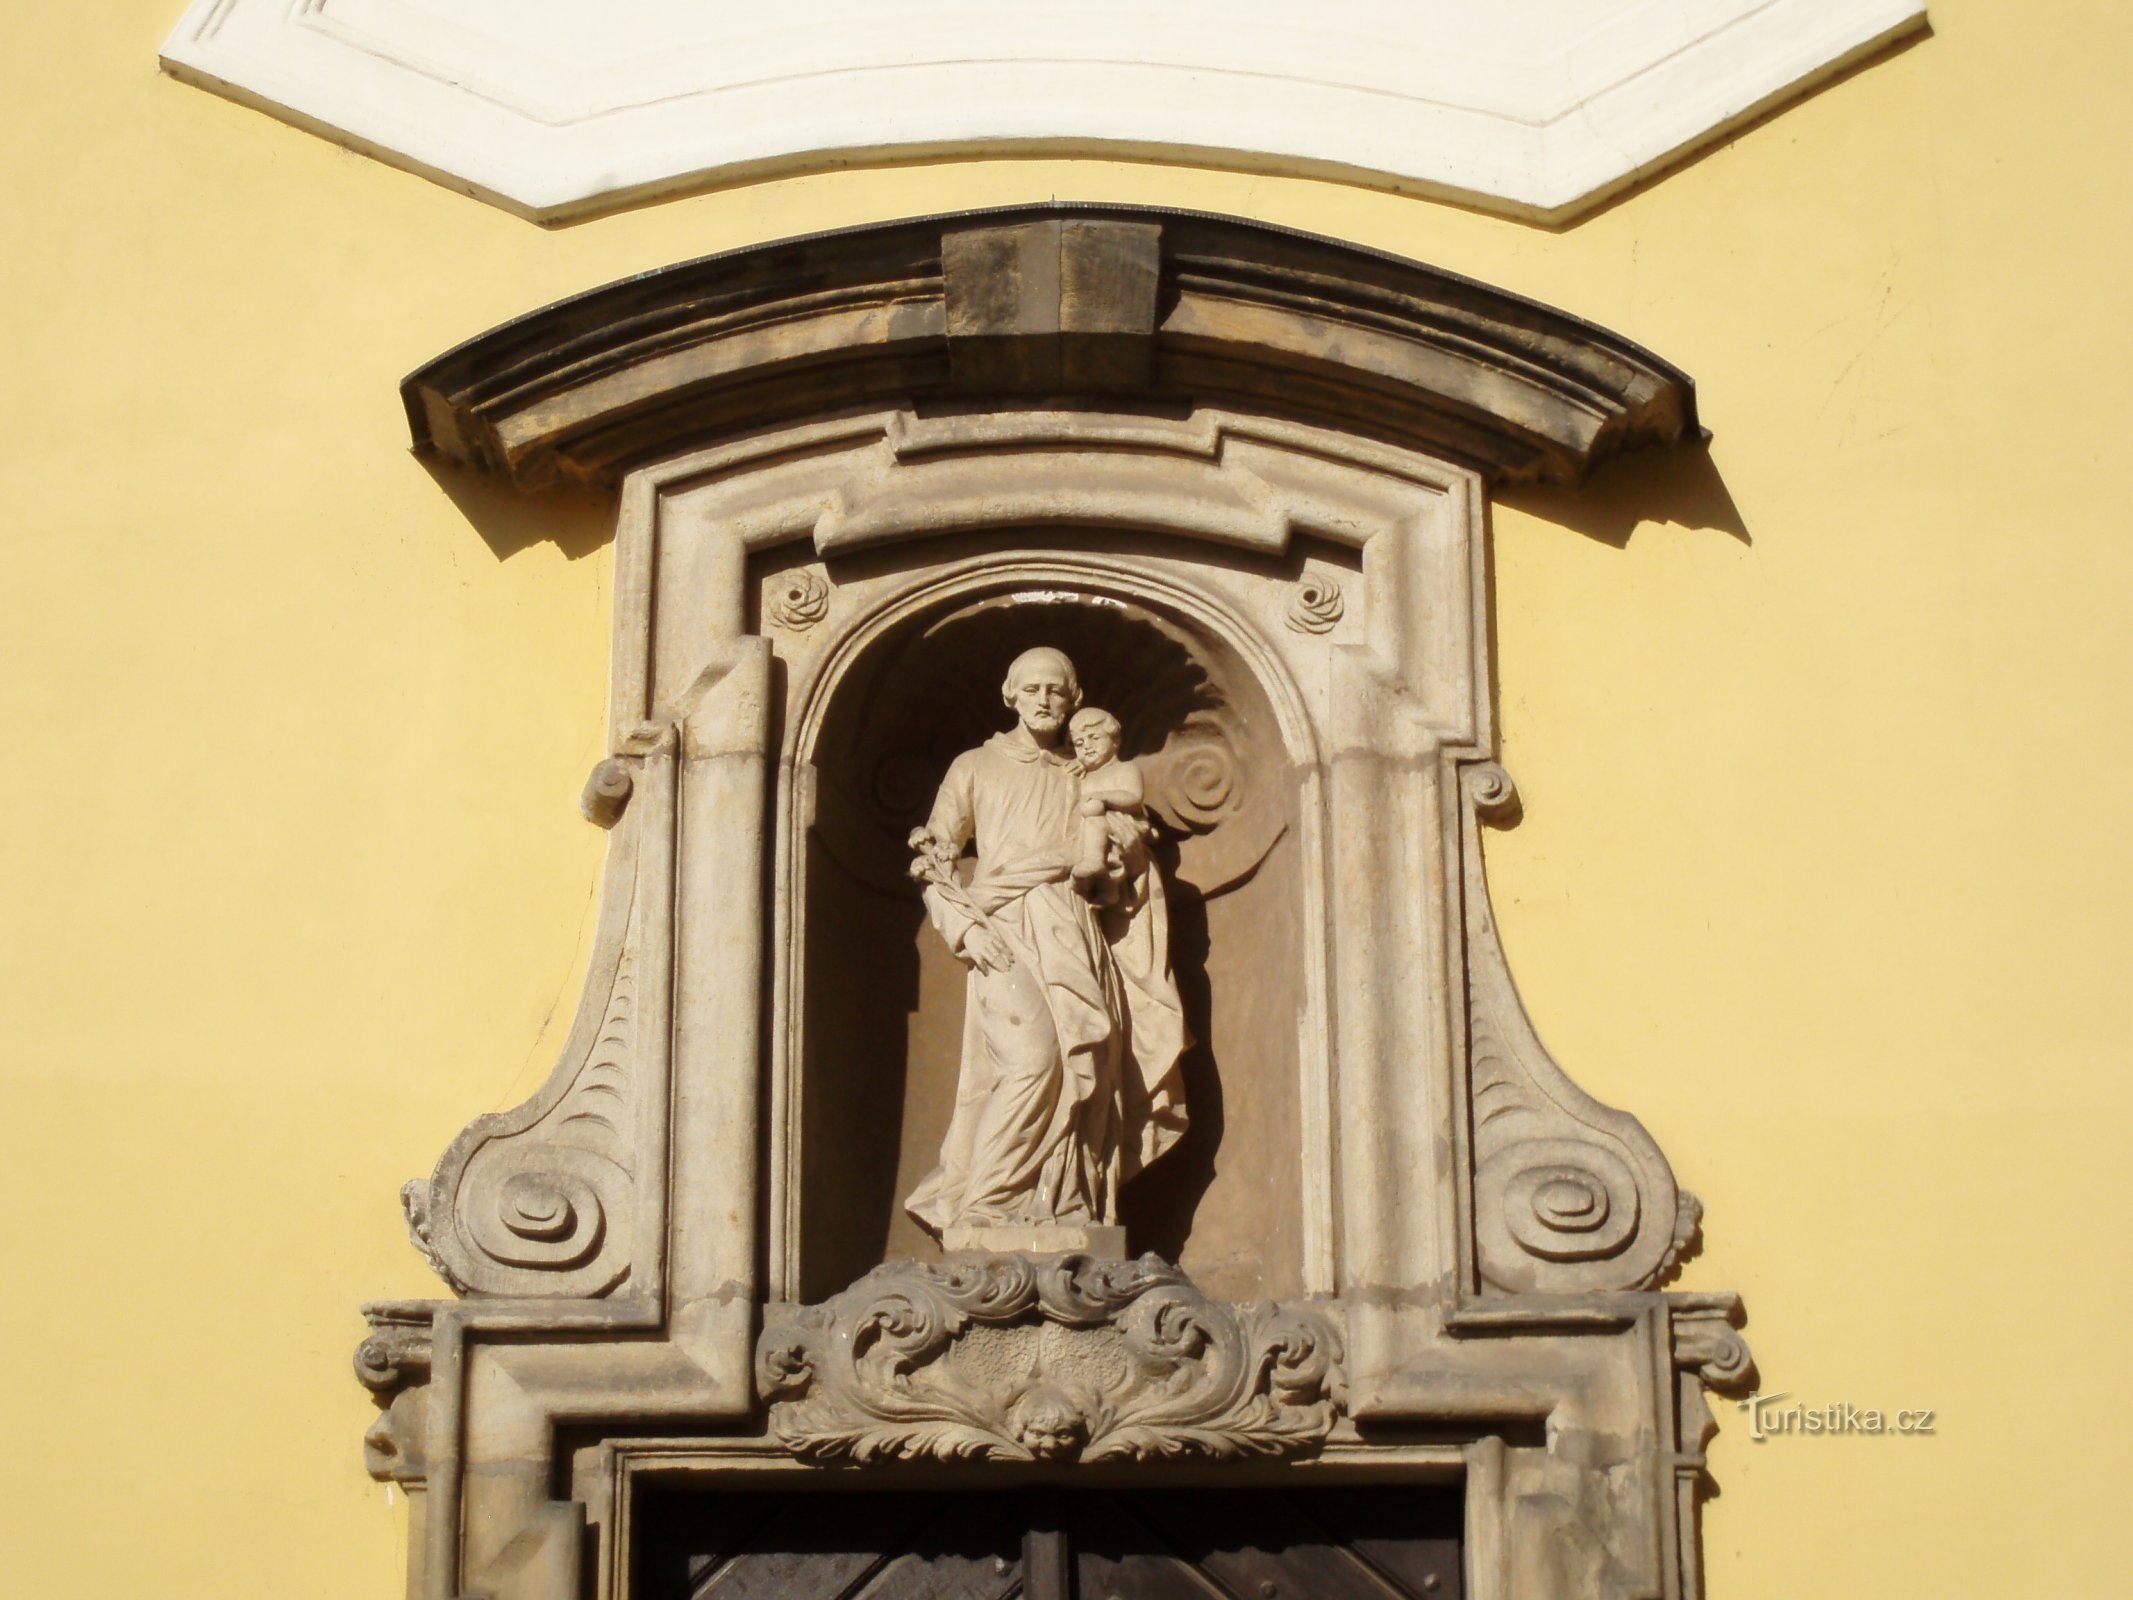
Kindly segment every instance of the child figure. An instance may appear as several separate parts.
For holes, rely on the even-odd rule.
[[[1080,819],[1072,877],[1086,892],[1109,876],[1111,861],[1110,815],[1144,818],[1144,781],[1136,762],[1117,758],[1123,728],[1116,717],[1100,708],[1086,707],[1073,714],[1067,729],[1081,769],[1078,810]]]

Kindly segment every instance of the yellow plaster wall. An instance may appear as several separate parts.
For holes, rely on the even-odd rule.
[[[1528,817],[1490,845],[1502,923],[1530,1004],[1557,1053],[1594,1093],[1640,1112],[1709,1206],[1709,1246],[1686,1285],[1743,1289],[1767,1387],[1811,1402],[1937,1409],[1938,1437],[1749,1440],[1729,1411],[1707,1544],[1716,1600],[1819,1594],[2120,1594],[2128,1403],[2110,1358],[2133,1311],[2124,1228],[2133,567],[2120,481],[2133,303],[2125,289],[2133,24],[2122,6],[1941,0],[1936,32],[1581,224],[1558,233],[1352,187],[1090,161],[939,164],[760,183],[549,233],[155,75],[176,0],[105,0],[17,9],[0,75],[5,365],[0,368],[0,744],[8,772],[0,854],[0,1170],[6,1177],[4,1588],[15,1595],[395,1596],[403,1515],[360,1473],[357,1438],[373,1413],[348,1372],[360,1299],[434,1290],[402,1236],[394,1195],[473,1113],[515,1101],[543,1072],[573,1003],[602,841],[572,810],[599,743],[610,569],[595,506],[529,510],[409,456],[395,380],[459,338],[566,293],[708,250],[875,218],[1060,195],[1231,210],[1410,254],[1546,300],[1645,342],[1699,379],[1713,463],[1611,472],[1588,499],[1523,495],[1496,519],[1503,741]]]

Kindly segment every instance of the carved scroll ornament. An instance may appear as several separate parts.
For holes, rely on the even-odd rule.
[[[1646,1288],[1662,1280],[1694,1243],[1702,1209],[1696,1196],[1677,1189],[1666,1158],[1639,1121],[1584,1094],[1547,1052],[1519,1000],[1491,915],[1475,825],[1465,828],[1469,1008],[1469,1057],[1474,1125],[1476,1243],[1481,1275],[1490,1286],[1508,1290],[1567,1293]],[[1465,768],[1466,801],[1474,818],[1510,816],[1517,807],[1516,791],[1505,769],[1490,761]]]
[[[445,1153],[432,1177],[407,1182],[401,1197],[412,1240],[439,1275],[461,1294],[594,1297],[610,1293],[630,1276],[643,1221],[635,1202],[650,1150],[663,1136],[648,1111],[656,1101],[656,1024],[647,1036],[646,1009],[656,1018],[665,1000],[655,972],[648,976],[645,952],[660,913],[639,880],[660,863],[646,860],[645,837],[669,809],[669,756],[662,750],[632,762],[604,761],[588,783],[583,808],[590,819],[613,830],[614,842],[603,894],[603,927],[580,1012],[555,1073],[536,1099],[507,1113],[477,1119]]]
[[[1151,1255],[1134,1262],[1006,1255],[940,1266],[911,1262],[886,1265],[824,1304],[793,1309],[766,1328],[758,1347],[758,1378],[777,1436],[796,1453],[817,1461],[1159,1459],[1297,1455],[1321,1446],[1345,1405],[1342,1341],[1327,1313],[1314,1307],[1212,1302],[1177,1269]]]

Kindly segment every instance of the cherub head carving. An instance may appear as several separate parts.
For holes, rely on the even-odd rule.
[[[1114,714],[1097,707],[1084,707],[1074,713],[1068,724],[1068,735],[1083,771],[1093,772],[1115,760],[1118,755],[1123,728]]]
[[[1072,1398],[1054,1386],[1039,1383],[1017,1399],[1007,1416],[1008,1434],[1039,1460],[1058,1460],[1076,1457],[1087,1440],[1087,1419]]]

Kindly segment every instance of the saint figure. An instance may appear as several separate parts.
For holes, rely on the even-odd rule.
[[[1188,1041],[1169,961],[1162,883],[1148,850],[1149,826],[1137,807],[1101,810],[1112,844],[1107,872],[1075,877],[1083,840],[1083,772],[1064,731],[1082,696],[1074,666],[1060,651],[1028,650],[1013,662],[1001,691],[1018,724],[958,757],[947,771],[927,825],[911,836],[932,926],[968,969],[965,1027],[956,1101],[938,1166],[906,1201],[908,1211],[935,1232],[993,1226],[1114,1226],[1120,1185],[1174,1144],[1187,1123],[1178,1061]],[[954,865],[973,841],[978,861],[969,885],[958,883]],[[1100,786],[1107,791],[1122,774],[1107,773]]]

